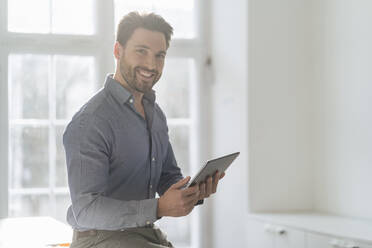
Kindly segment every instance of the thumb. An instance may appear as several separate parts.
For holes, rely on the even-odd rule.
[[[177,189],[178,189],[186,185],[189,181],[191,177],[189,176],[187,176],[171,186],[170,188]]]

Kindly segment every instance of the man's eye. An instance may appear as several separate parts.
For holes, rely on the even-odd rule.
[[[165,59],[165,55],[164,54],[160,54],[156,56],[160,59]]]
[[[140,49],[136,50],[136,52],[143,55],[144,54],[146,54],[146,50],[144,49]]]

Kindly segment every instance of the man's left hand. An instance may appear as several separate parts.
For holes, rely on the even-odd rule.
[[[214,175],[212,179],[212,177],[208,177],[205,182],[201,183],[200,182],[199,189],[200,191],[199,200],[204,200],[202,199],[207,198],[211,195],[215,193],[216,193],[219,180],[223,178],[225,175],[224,171],[221,175],[221,173],[217,171]]]

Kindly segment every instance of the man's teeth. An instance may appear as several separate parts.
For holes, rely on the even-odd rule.
[[[153,73],[148,72],[140,70],[139,71],[139,72],[142,76],[147,77],[148,77],[148,78],[153,76]]]

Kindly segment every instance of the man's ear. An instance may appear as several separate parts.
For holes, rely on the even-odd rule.
[[[119,42],[115,42],[114,49],[114,55],[116,59],[120,59],[120,55],[121,56],[123,52],[123,48]]]

